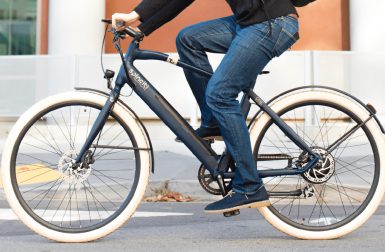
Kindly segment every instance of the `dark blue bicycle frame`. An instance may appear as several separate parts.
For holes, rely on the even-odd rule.
[[[133,90],[151,109],[162,120],[202,163],[210,172],[214,178],[231,178],[235,174],[226,172],[232,160],[230,155],[226,153],[220,157],[210,146],[207,142],[200,138],[186,121],[175,109],[133,65],[135,60],[154,60],[165,61],[175,65],[206,76],[210,77],[211,73],[179,61],[175,61],[166,54],[153,51],[139,49],[139,40],[135,39],[130,45],[125,56],[123,56],[119,43],[115,42],[114,45],[119,52],[123,63],[121,67],[113,89],[112,89],[109,97],[96,120],[88,137],[76,160],[80,165],[83,157],[90,148],[92,144],[102,129],[115,103],[118,99],[122,88],[127,83]],[[263,100],[251,90],[247,93],[245,93],[241,103],[245,118],[250,108],[250,99],[272,118],[271,119],[299,148],[308,153],[309,159],[306,165],[301,168],[287,168],[259,171],[260,178],[266,177],[292,175],[296,175],[304,173],[316,165],[320,158]]]

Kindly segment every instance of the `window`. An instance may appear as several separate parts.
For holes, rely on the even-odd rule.
[[[21,55],[36,54],[36,13],[37,0],[0,0],[0,55]]]

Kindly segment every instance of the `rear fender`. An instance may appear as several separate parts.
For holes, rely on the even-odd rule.
[[[306,89],[324,89],[339,93],[344,95],[350,98],[359,104],[363,107],[368,111],[371,116],[372,114],[376,122],[384,135],[385,131],[380,121],[376,115],[375,116],[376,112],[373,106],[369,104],[366,104],[357,98],[346,92],[332,87],[324,86],[303,86],[288,90],[274,97],[267,102],[269,106],[282,97],[290,93],[300,91]],[[261,115],[263,111],[259,110],[253,117],[250,122],[248,126],[249,129],[251,129],[252,125],[255,123],[257,118]]]

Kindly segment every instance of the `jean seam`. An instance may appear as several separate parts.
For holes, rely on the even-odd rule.
[[[282,31],[283,32],[287,34],[285,35],[287,35],[292,39],[295,41],[297,40],[295,39],[293,34],[290,33],[290,32],[283,28]]]
[[[282,28],[274,46],[272,50],[272,52],[276,58],[278,55],[277,50],[279,45],[281,45],[282,35],[284,33],[287,35],[286,33],[287,32],[283,32],[283,28]]]

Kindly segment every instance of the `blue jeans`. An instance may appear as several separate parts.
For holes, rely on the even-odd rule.
[[[262,186],[262,181],[259,177],[252,153],[248,129],[237,98],[240,92],[253,88],[256,78],[272,58],[279,56],[296,42],[294,35],[298,30],[298,23],[296,19],[291,17],[281,17],[271,20],[272,28],[270,35],[269,23],[265,22],[243,27],[237,24],[234,16],[230,16],[197,24],[183,29],[177,37],[177,48],[181,60],[187,63],[203,69],[214,74],[210,79],[185,69],[185,75],[200,108],[202,117],[202,127],[211,128],[219,127],[227,148],[235,162],[236,169],[234,178],[232,182],[233,191],[246,194],[253,194]],[[225,53],[224,58],[214,73],[208,60],[206,52],[219,53]]]

